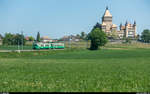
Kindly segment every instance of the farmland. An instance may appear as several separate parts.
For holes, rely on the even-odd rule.
[[[32,52],[28,52],[14,53],[16,52],[8,53],[0,53],[0,75],[1,79],[0,80],[0,92],[17,92],[21,91],[26,92],[24,91],[35,92],[71,92],[87,92],[91,91],[96,92],[145,92],[150,91],[150,68],[149,70],[150,64],[150,46],[147,44],[137,44],[132,45],[122,44],[114,45],[108,44],[100,50],[96,51],[91,51],[84,49],[68,49],[57,51],[59,50],[42,51]]]

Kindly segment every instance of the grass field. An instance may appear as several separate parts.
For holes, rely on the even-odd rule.
[[[95,51],[91,51],[82,49],[70,50],[51,51],[33,52],[12,53],[0,53],[0,92],[17,92],[21,91],[38,92],[56,92],[54,91],[61,92],[87,92],[91,91],[96,92],[150,92],[150,55],[150,51],[149,47],[133,45],[128,46],[124,45],[121,45],[116,46],[112,45],[108,45],[101,50]],[[116,49],[118,46],[120,46],[120,49]]]
[[[7,46],[3,45],[5,46],[0,46],[0,50],[18,50],[18,46],[15,45],[11,46]],[[32,50],[32,46],[23,46],[23,49],[26,50]],[[19,49],[22,50],[22,46],[20,46]]]

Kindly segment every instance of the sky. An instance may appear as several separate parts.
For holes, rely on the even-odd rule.
[[[51,38],[58,38],[62,37],[66,35],[73,35],[78,34],[83,31],[87,33],[89,33],[93,27],[97,22],[101,23],[101,18],[103,15],[107,5],[113,17],[113,23],[118,25],[118,27],[120,23],[125,24],[126,21],[129,21],[130,23],[134,23],[134,19],[136,21],[137,25],[137,33],[139,34],[145,29],[150,29],[150,0],[0,0],[0,34],[4,35],[4,34],[8,32],[13,33],[19,33],[23,32],[25,36],[32,36],[36,37],[38,31],[40,32],[41,36],[48,36]]]

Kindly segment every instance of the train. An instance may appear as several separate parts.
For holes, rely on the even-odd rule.
[[[34,50],[45,49],[64,49],[65,47],[64,42],[50,42],[46,43],[42,42],[34,42],[32,47]]]

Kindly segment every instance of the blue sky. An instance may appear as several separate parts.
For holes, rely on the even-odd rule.
[[[48,36],[52,38],[59,38],[65,35],[76,34],[80,33],[82,31],[88,33],[96,23],[97,22],[101,23],[101,18],[104,13],[106,6],[108,6],[110,11],[113,16],[113,23],[119,25],[122,21],[123,25],[127,20],[132,23],[133,23],[135,19],[137,23],[137,32],[140,33],[145,29],[150,29],[150,0],[0,0],[0,34],[3,34],[7,32],[15,33],[19,33],[22,29],[27,37],[31,35],[35,37],[38,31],[40,31],[42,37],[43,36]]]

